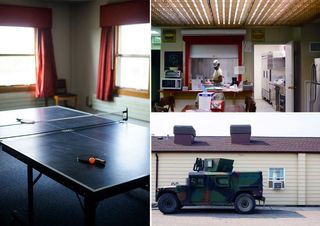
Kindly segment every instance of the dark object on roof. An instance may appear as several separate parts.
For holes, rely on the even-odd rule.
[[[194,143],[194,139],[196,135],[196,133],[193,127],[191,126],[174,126],[174,143],[176,144],[187,145],[191,145]]]
[[[231,142],[233,144],[250,144],[251,130],[251,125],[232,125],[230,126]]]
[[[182,134],[187,135],[185,134],[196,136],[196,134],[195,129],[191,126],[174,126],[174,132],[175,136],[177,134]]]

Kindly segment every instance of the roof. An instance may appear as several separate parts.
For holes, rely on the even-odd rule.
[[[152,136],[152,152],[239,152],[270,153],[268,152],[277,153],[320,153],[320,137],[251,137],[250,145],[236,144],[231,144],[231,136],[199,136],[195,138],[195,143],[190,146],[174,144],[174,137],[166,137]]]

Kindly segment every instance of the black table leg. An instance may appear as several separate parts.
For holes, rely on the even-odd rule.
[[[96,224],[96,212],[97,202],[92,199],[93,198],[85,197],[84,200],[84,210],[85,226],[95,226]]]
[[[28,180],[27,178],[28,182],[28,216],[30,225],[33,225],[34,216],[33,201],[33,170],[31,166],[29,164],[27,168]]]

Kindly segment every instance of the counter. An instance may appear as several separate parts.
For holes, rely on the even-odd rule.
[[[244,100],[246,96],[252,96],[253,92],[252,90],[245,90],[238,88],[237,89],[229,88],[223,87],[225,88],[217,89],[209,89],[208,92],[223,92],[226,100],[234,100],[239,99]],[[174,96],[176,100],[177,99],[194,99],[196,98],[198,93],[202,92],[202,90],[189,90],[185,91],[179,90],[160,90],[159,92],[163,94],[163,96]]]

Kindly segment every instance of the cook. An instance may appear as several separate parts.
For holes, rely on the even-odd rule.
[[[222,83],[223,79],[223,73],[220,67],[220,64],[218,60],[214,60],[213,62],[214,72],[212,78],[213,76],[213,81],[215,84],[219,84]]]

